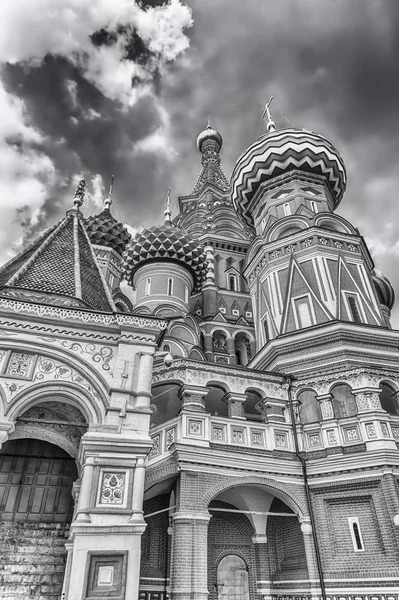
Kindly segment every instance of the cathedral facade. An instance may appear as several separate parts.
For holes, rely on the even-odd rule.
[[[196,140],[202,166],[191,193],[179,198],[179,213],[173,220],[168,200],[164,222],[131,236],[113,216],[110,194],[100,214],[84,218],[84,181],[79,184],[67,215],[0,269],[0,532],[1,540],[0,597],[9,599],[120,600],[399,600],[399,333],[391,328],[390,313],[396,299],[390,281],[377,269],[358,229],[336,213],[347,186],[345,165],[337,149],[321,135],[302,129],[277,129],[267,109],[267,130],[241,154],[229,181],[221,165],[222,135],[208,123]]]

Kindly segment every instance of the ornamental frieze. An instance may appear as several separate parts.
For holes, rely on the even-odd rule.
[[[396,378],[392,376],[392,372],[384,370],[378,370],[370,371],[363,369],[353,369],[346,371],[339,371],[335,373],[329,373],[325,375],[312,378],[302,379],[298,380],[293,383],[293,387],[297,389],[298,393],[302,387],[309,386],[319,395],[327,394],[333,384],[345,382],[354,390],[364,388],[373,388],[377,389],[382,380],[387,380],[399,386],[399,382]]]

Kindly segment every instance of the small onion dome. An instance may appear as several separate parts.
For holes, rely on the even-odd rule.
[[[232,200],[237,211],[248,225],[254,225],[250,210],[251,201],[260,184],[284,173],[293,170],[299,170],[324,176],[328,183],[337,207],[343,196],[346,186],[346,171],[343,161],[335,147],[321,135],[302,129],[286,128],[272,131],[262,135],[245,150],[238,160],[233,171],[231,182],[232,186]]]
[[[109,208],[105,208],[102,212],[97,215],[88,217],[85,221],[85,227],[89,238],[92,244],[108,247],[114,249],[120,256],[124,252],[125,248],[131,237],[126,228],[111,215]]]
[[[208,121],[207,127],[198,135],[197,140],[197,147],[200,152],[202,151],[202,147],[203,143],[207,140],[213,140],[217,142],[218,146],[217,151],[221,151],[220,150],[223,144],[223,140],[221,134],[217,131],[211,127],[210,123]]]
[[[393,288],[388,278],[380,271],[374,268],[372,275],[373,281],[379,300],[383,306],[385,306],[391,310],[395,303],[395,293]]]
[[[207,266],[206,256],[202,247],[191,237],[189,233],[172,225],[168,222],[160,226],[155,226],[145,230],[136,235],[127,246],[124,255],[124,275],[128,282],[132,284],[132,279],[135,272],[144,264],[148,262],[171,261],[185,265],[194,277],[194,285],[199,288],[205,277]]]

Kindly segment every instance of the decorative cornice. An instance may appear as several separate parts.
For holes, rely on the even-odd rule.
[[[113,325],[123,326],[124,325],[142,328],[158,329],[162,330],[166,329],[168,325],[168,321],[151,317],[143,317],[125,314],[105,313],[96,313],[96,312],[73,310],[65,308],[34,304],[34,303],[16,301],[0,297],[0,309],[6,310],[10,310],[21,313],[27,313],[34,314],[40,317],[53,317],[63,320],[76,320],[87,324],[94,323],[101,324],[106,326]]]

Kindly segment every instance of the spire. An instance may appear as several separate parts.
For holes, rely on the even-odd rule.
[[[169,188],[167,195],[166,203],[166,207],[164,212],[165,218],[164,223],[168,225],[171,225],[171,217],[170,200],[171,188]]]
[[[74,197],[74,206],[76,210],[79,210],[83,203],[86,189],[86,183],[84,178],[82,177],[79,182],[76,189]]]
[[[114,175],[112,175],[111,178],[110,186],[108,194],[104,201],[104,210],[110,210],[111,204],[112,206],[112,202],[111,198],[113,189],[114,181]]]
[[[276,131],[276,125],[271,116],[270,110],[270,106],[273,100],[273,96],[272,95],[269,101],[268,101],[262,114],[262,119],[265,119],[266,125],[269,132],[273,132]]]

